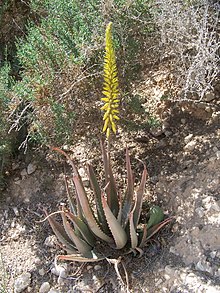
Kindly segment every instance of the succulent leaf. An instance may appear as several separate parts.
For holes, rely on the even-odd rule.
[[[101,190],[96,177],[95,174],[93,167],[89,164],[87,164],[88,173],[90,181],[95,197],[97,212],[99,222],[105,233],[108,233],[109,231],[108,226],[103,209],[101,197]]]
[[[133,211],[132,211],[129,216],[129,222],[130,236],[131,244],[131,248],[134,249],[138,246],[138,239],[135,226],[134,227],[133,216]]]
[[[63,248],[69,252],[71,251],[74,252],[76,251],[74,246],[73,245],[71,240],[67,234],[64,228],[60,223],[55,220],[53,216],[47,215],[49,214],[45,211],[46,216],[48,216],[48,220],[51,227],[59,242],[62,244]]]
[[[126,227],[132,207],[132,202],[134,195],[134,182],[133,175],[131,167],[130,158],[128,151],[128,149],[126,149],[126,160],[127,178],[127,188],[123,202],[122,213],[121,217],[121,221],[122,227]]]
[[[142,237],[139,237],[140,242],[138,246],[139,247],[143,247],[146,241],[147,235],[147,224],[144,224],[144,226],[142,232],[140,233],[141,235],[140,236]]]
[[[148,221],[147,226],[148,229],[153,226],[159,223],[163,220],[164,216],[163,210],[158,206],[154,206],[150,208],[150,217]]]
[[[89,258],[92,257],[92,252],[91,254],[92,247],[82,239],[76,234],[68,221],[66,216],[65,213],[61,213],[64,228],[68,236],[73,242],[75,245],[77,249],[81,254],[82,256],[89,257]]]
[[[68,160],[73,170],[73,181],[76,191],[79,212],[81,208],[82,210],[84,215],[85,215],[87,223],[92,232],[98,237],[103,240],[109,243],[113,243],[113,239],[106,234],[102,231],[97,223],[89,203],[81,178],[75,165],[68,155],[65,152],[58,148],[51,148],[56,151],[57,151],[65,156]]]
[[[87,223],[92,232],[101,239],[109,243],[113,243],[113,239],[103,232],[97,223],[91,208],[83,185],[81,181],[77,175],[74,175],[73,178],[74,183],[83,212],[84,216],[85,215]]]
[[[107,221],[109,227],[113,237],[116,245],[116,249],[120,249],[124,247],[126,245],[127,241],[127,235],[125,231],[120,224],[110,209],[104,197],[104,195],[102,195],[102,200],[103,208]]]
[[[142,209],[143,197],[145,189],[146,182],[147,176],[147,172],[145,164],[144,166],[144,170],[143,170],[141,182],[138,191],[137,189],[136,200],[134,214],[134,226],[136,229],[139,222],[141,211]]]
[[[83,238],[90,246],[94,246],[95,244],[95,239],[93,235],[86,224],[78,217],[71,213],[67,211],[65,211],[66,216],[67,216],[74,225],[75,229],[77,228],[77,229],[80,233]],[[77,233],[75,234],[79,236]]]
[[[116,186],[115,181],[112,170],[110,162],[110,154],[106,152],[103,141],[102,139],[101,144],[102,154],[104,167],[105,173],[105,183],[107,187],[106,190],[107,197],[107,201],[108,205],[115,216],[119,215],[118,214],[119,208],[119,199]]]
[[[92,251],[92,256],[91,258],[85,257],[82,256],[78,254],[62,255],[57,256],[58,261],[59,260],[62,260],[73,261],[86,263],[87,262],[97,262],[105,259],[105,257],[101,256],[99,256],[95,255]]]
[[[153,235],[157,233],[162,227],[169,223],[172,219],[173,218],[169,218],[167,219],[166,219],[160,223],[159,223],[156,225],[155,225],[148,230],[147,232],[147,236],[146,240],[150,239]]]

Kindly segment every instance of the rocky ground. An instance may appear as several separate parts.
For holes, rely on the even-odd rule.
[[[154,99],[154,105],[149,105],[147,86],[144,82],[134,89],[136,94],[142,92],[141,108],[157,114],[161,124],[148,127],[137,127],[143,119],[143,114],[126,120],[126,125],[121,128],[113,148],[114,170],[118,175],[119,185],[123,185],[124,163],[124,146],[128,145],[135,174],[140,175],[142,166],[137,158],[146,162],[149,174],[146,192],[145,201],[155,202],[161,205],[167,214],[174,217],[173,223],[163,229],[145,249],[142,258],[138,259],[130,255],[122,258],[128,273],[130,292],[157,292],[188,293],[192,292],[211,293],[220,292],[220,187],[220,120],[218,101],[196,103],[186,102],[164,102]],[[117,277],[114,266],[106,261],[94,264],[90,264],[60,263],[55,265],[54,256],[59,253],[59,248],[47,222],[41,222],[44,217],[42,208],[46,207],[51,211],[55,211],[60,204],[66,201],[66,193],[63,177],[63,161],[51,155],[32,153],[22,156],[13,162],[8,174],[7,187],[1,194],[0,217],[0,292],[34,292],[47,293],[94,292],[125,292],[126,289]],[[72,155],[77,162],[83,177],[86,177],[81,166],[89,158],[101,173],[99,141],[86,134],[80,136],[80,140],[71,147],[66,146],[66,150]],[[154,96],[158,96],[157,87]],[[161,96],[165,93],[160,88]],[[158,78],[158,84],[162,81]]]

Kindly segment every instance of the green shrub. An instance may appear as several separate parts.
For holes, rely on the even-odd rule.
[[[30,0],[30,7],[35,14],[40,16],[37,24],[30,22],[27,26],[27,37],[17,40],[17,54],[20,64],[20,73],[21,79],[14,87],[14,98],[13,103],[25,105],[29,104],[28,111],[23,113],[29,124],[28,131],[30,140],[36,140],[41,144],[65,144],[71,142],[70,132],[74,129],[76,121],[86,110],[86,102],[82,102],[90,91],[97,91],[93,86],[92,79],[84,75],[97,74],[100,69],[100,61],[103,56],[102,50],[104,41],[103,37],[106,21],[113,20],[115,24],[114,35],[117,50],[121,56],[117,61],[119,65],[119,75],[126,80],[125,87],[129,84],[129,78],[133,78],[140,66],[139,58],[141,45],[145,40],[153,28],[148,22],[151,16],[149,12],[150,1],[114,1],[114,3],[97,1],[82,1],[46,0],[42,1]],[[93,100],[91,95],[89,101]],[[71,85],[76,83],[76,87]]]

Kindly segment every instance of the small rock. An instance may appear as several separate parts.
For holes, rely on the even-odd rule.
[[[164,274],[164,278],[167,280],[170,280],[171,277],[167,274]]]
[[[215,94],[212,92],[208,92],[204,95],[203,100],[204,101],[209,102],[215,99]]]
[[[164,133],[164,131],[162,129],[158,128],[154,128],[150,130],[150,132],[154,137],[158,137]]]
[[[157,288],[163,281],[162,279],[158,279],[155,283],[155,287]]]
[[[87,268],[88,271],[92,269],[93,267],[90,265],[88,265]]]
[[[45,239],[44,244],[45,245],[48,247],[53,248],[55,248],[57,243],[57,239],[55,235],[51,235],[49,236]]]
[[[17,217],[19,216],[19,212],[17,207],[14,207],[12,208],[14,212]]]
[[[29,163],[27,167],[27,174],[29,175],[35,172],[37,168],[36,165],[32,164],[34,163]]]
[[[200,216],[198,217],[203,217],[205,213],[205,211],[203,207],[198,207],[199,208],[196,208],[195,212]]]
[[[22,274],[15,280],[14,285],[14,289],[16,293],[19,293],[26,289],[30,284],[31,282],[31,274],[28,272]]]
[[[172,136],[173,132],[172,134],[172,131],[166,130],[164,133],[166,137],[168,137]]]
[[[12,163],[12,169],[13,171],[19,168],[20,163]]]
[[[194,150],[196,145],[196,141],[191,141],[187,143],[184,148],[186,151],[193,151]]]
[[[167,265],[166,267],[165,265],[165,273],[169,275],[174,276],[174,269],[171,267]]]
[[[186,119],[182,118],[181,121],[182,124],[185,124],[186,123]]]
[[[58,276],[58,284],[61,284],[63,280],[61,279],[66,278],[67,274],[67,264],[62,264],[62,266],[60,265],[54,265],[56,266],[51,269],[51,273],[56,274],[54,275]]]
[[[60,291],[56,289],[51,288],[48,293],[60,293]]]
[[[185,143],[186,143],[190,142],[193,136],[193,134],[191,134],[187,135],[184,139]]]
[[[94,268],[95,271],[97,271],[101,269],[102,267],[99,265],[95,265]]]
[[[207,272],[211,274],[213,273],[213,271],[211,267],[210,266],[209,262],[207,262],[203,260],[199,261],[196,265],[196,269],[202,271]]]
[[[45,275],[45,271],[42,267],[42,269],[39,269],[38,273],[39,271],[39,275],[44,276]]]
[[[23,177],[27,176],[27,170],[25,169],[23,169],[20,173],[21,176]]]
[[[213,260],[216,256],[217,255],[217,251],[213,250],[214,251],[211,251],[210,255],[212,259],[213,257]]]
[[[50,284],[48,282],[44,282],[44,284],[43,282],[39,290],[39,293],[48,293],[50,290]]]

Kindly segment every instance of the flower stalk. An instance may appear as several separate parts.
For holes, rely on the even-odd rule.
[[[104,96],[101,100],[105,103],[100,109],[105,111],[103,118],[104,121],[103,132],[105,132],[108,140],[112,131],[116,135],[116,123],[119,119],[118,114],[119,101],[118,97],[119,93],[118,86],[118,78],[116,62],[115,54],[112,39],[112,23],[110,22],[106,28],[105,43],[104,71],[104,79],[103,90],[102,92]]]

